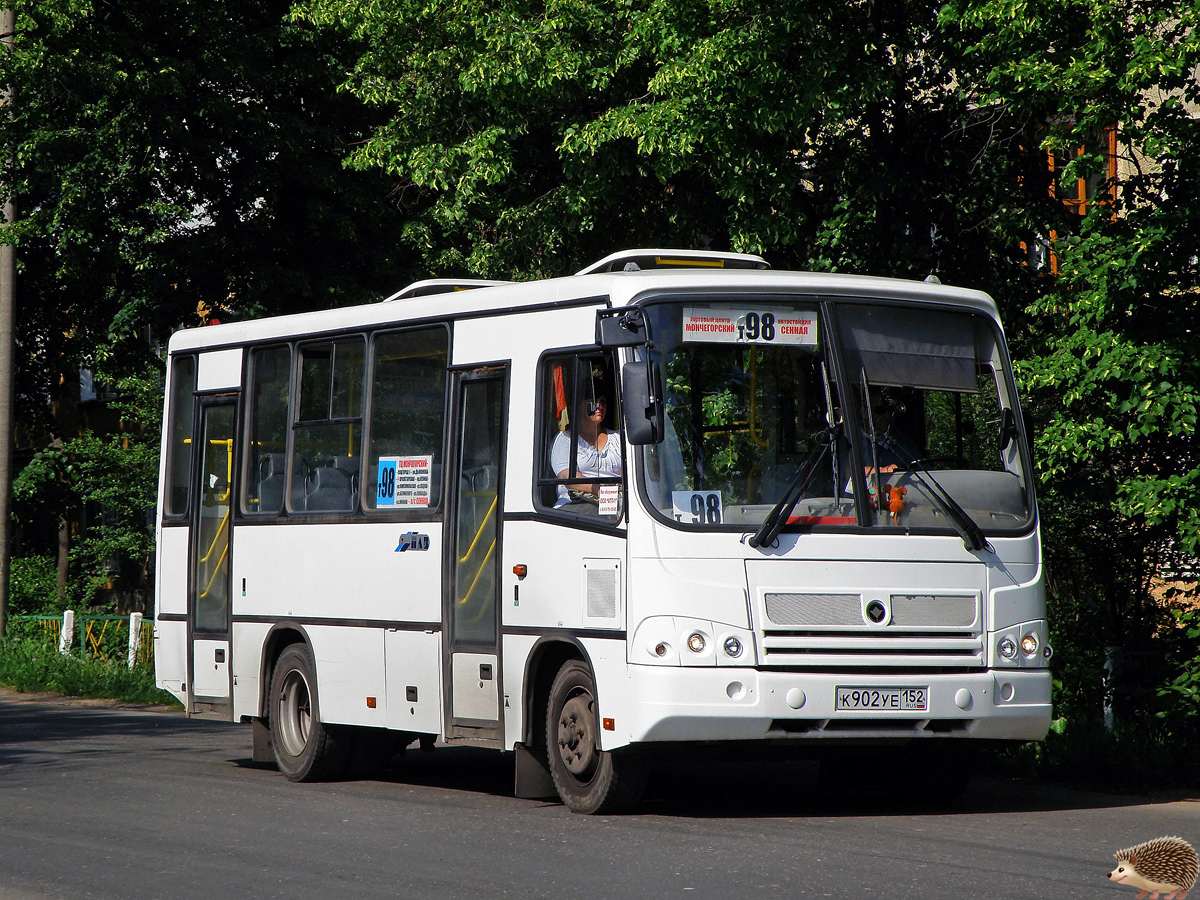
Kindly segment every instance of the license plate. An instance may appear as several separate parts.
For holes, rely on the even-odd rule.
[[[858,711],[926,711],[928,707],[928,687],[860,687],[838,686],[836,689],[835,710]]]

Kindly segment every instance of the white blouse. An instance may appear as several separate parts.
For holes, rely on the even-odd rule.
[[[623,475],[623,461],[619,432],[608,430],[606,443],[603,450],[599,450],[580,436],[577,441],[576,465],[578,477],[619,477]],[[555,475],[570,469],[569,447],[570,437],[568,432],[559,432],[553,440],[550,454],[552,470]],[[570,501],[567,485],[559,485],[556,508],[566,505]]]

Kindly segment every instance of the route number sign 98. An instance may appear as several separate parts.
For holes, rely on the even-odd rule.
[[[816,311],[781,308],[718,307],[685,307],[682,314],[682,338],[686,342],[725,343],[781,344],[816,347],[818,342]]]
[[[672,491],[673,517],[678,523],[697,525],[721,525],[723,517],[722,495],[716,491]]]

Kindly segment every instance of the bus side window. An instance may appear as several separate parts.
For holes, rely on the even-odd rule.
[[[539,454],[537,499],[539,507],[588,516],[601,515],[602,497],[615,495],[621,488],[623,473],[623,450],[619,431],[613,360],[610,356],[590,353],[549,357],[543,361],[542,404],[543,452]],[[607,501],[603,505],[606,519],[614,516]],[[575,453],[570,452],[574,440]]]
[[[351,511],[357,507],[362,461],[360,451],[363,397],[364,341],[356,337],[306,346],[301,349],[299,409],[293,427],[293,447],[291,463],[289,508],[294,511]]]
[[[188,498],[191,482],[191,442],[193,423],[194,395],[196,387],[196,361],[194,356],[178,356],[172,359],[170,413],[167,430],[166,490],[164,500],[164,511],[166,516],[181,516],[188,511]]]
[[[371,406],[367,440],[364,503],[367,510],[434,509],[440,502],[442,476],[448,337],[446,328],[437,326],[377,335],[372,343]]]
[[[277,515],[283,507],[290,373],[290,348],[285,345],[256,349],[251,353],[249,368],[249,407],[247,413],[247,440],[243,469],[246,487],[242,510],[249,515]]]

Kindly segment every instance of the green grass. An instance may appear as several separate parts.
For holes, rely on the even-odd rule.
[[[178,701],[170,694],[155,687],[153,670],[140,667],[128,669],[123,660],[109,662],[99,659],[63,655],[39,641],[8,638],[0,640],[0,685],[8,686],[20,692],[53,692],[75,697],[111,699],[126,702],[137,702],[179,706]]]

